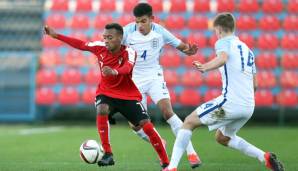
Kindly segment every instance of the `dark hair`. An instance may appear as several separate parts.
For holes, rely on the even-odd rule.
[[[234,32],[235,28],[235,21],[234,16],[230,13],[221,13],[217,15],[214,20],[213,25],[214,27],[218,26],[222,27],[225,32]]]
[[[150,17],[154,14],[153,13],[152,6],[147,3],[140,3],[136,5],[133,10],[133,13],[135,17],[140,17],[146,15]]]
[[[123,35],[123,28],[120,24],[116,23],[110,23],[105,25],[105,29],[114,29],[121,35]]]

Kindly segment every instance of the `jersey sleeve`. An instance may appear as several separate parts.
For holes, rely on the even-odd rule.
[[[101,48],[105,45],[104,44],[103,42],[99,43],[98,42],[96,47],[95,43],[96,45],[96,43],[92,42],[87,42],[74,38],[59,34],[58,33],[57,39],[62,41],[75,48],[81,50],[85,51],[89,51],[93,53],[94,53],[99,49],[97,48]]]
[[[181,40],[176,37],[165,28],[159,25],[155,24],[154,27],[155,27],[154,29],[162,35],[164,40],[165,40],[165,43],[170,45],[176,48],[177,47],[180,45],[181,41]]]
[[[220,52],[224,52],[228,54],[229,52],[230,47],[230,43],[228,41],[224,40],[218,40],[215,44],[215,49],[217,56]]]
[[[124,65],[120,67],[115,69],[118,73],[119,74],[121,75],[128,74],[131,72],[135,63],[136,57],[136,52],[131,48],[127,47],[126,49],[127,53],[127,59],[125,61]]]
[[[122,44],[127,45],[128,45],[127,38],[128,38],[128,34],[129,34],[135,31],[136,29],[136,24],[135,23],[131,23],[127,25],[124,27],[123,28],[123,33],[124,31],[123,36]]]
[[[254,54],[251,50],[248,52],[252,54],[253,62],[254,60],[252,67],[252,73],[255,74],[257,73],[257,71],[255,63],[255,55]]]

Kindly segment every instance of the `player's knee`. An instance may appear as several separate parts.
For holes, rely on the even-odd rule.
[[[223,145],[226,146],[227,146],[230,139],[230,137],[225,136],[220,132],[222,131],[217,130],[216,135],[215,133],[215,138],[218,143]]]
[[[190,115],[185,118],[185,119],[182,127],[186,129],[194,130],[193,129],[195,128],[195,124],[193,120],[193,118],[192,120]]]
[[[99,104],[96,109],[97,109],[97,114],[100,115],[104,115],[109,114],[109,106],[106,104]]]
[[[131,128],[132,129],[136,132],[138,132],[142,127],[140,125],[136,126],[131,123],[129,123],[129,124]]]
[[[144,119],[142,120],[141,120],[137,126],[134,127],[136,128],[140,128],[138,130],[142,128],[146,123],[150,122],[150,120],[148,119]]]

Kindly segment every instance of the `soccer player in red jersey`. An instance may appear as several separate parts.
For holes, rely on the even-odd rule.
[[[136,52],[130,48],[121,44],[123,36],[123,27],[116,23],[111,23],[106,25],[103,34],[104,42],[99,41],[91,42],[86,42],[59,34],[49,27],[45,25],[44,29],[45,33],[54,38],[64,42],[77,49],[91,52],[97,56],[99,66],[101,70],[101,74],[102,78],[100,83],[97,88],[96,95],[97,125],[98,131],[105,153],[102,159],[98,163],[99,166],[105,166],[114,165],[113,155],[109,139],[109,128],[108,115],[119,112],[131,123],[135,126],[143,129],[147,136],[148,136],[153,147],[158,154],[162,161],[162,167],[166,167],[169,162],[168,157],[160,136],[150,121],[149,115],[141,103],[142,96],[135,85],[132,80],[132,71],[136,58]]]

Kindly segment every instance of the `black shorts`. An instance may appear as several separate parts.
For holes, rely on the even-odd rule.
[[[118,112],[122,114],[127,120],[135,126],[138,126],[141,120],[148,119],[150,118],[147,112],[141,103],[142,102],[140,102],[136,100],[126,100],[114,98],[103,95],[98,95],[96,98],[95,104],[96,108],[99,104],[107,104],[109,107],[110,112],[109,115],[112,115]]]

